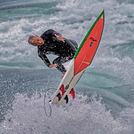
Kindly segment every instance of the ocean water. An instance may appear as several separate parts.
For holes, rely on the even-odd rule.
[[[25,0],[0,0],[0,134],[105,134],[134,134],[134,33],[134,0],[52,0],[33,0],[29,1]],[[62,76],[61,73],[54,69],[47,68],[37,54],[37,48],[32,46],[28,45],[27,40],[29,35],[34,34],[41,35],[46,30],[50,28],[54,29],[59,32],[67,38],[74,39],[79,44],[87,31],[103,8],[105,11],[105,25],[103,34],[99,48],[91,66],[86,71],[79,82],[76,87],[76,99],[67,105],[58,107],[56,106],[52,106],[52,113],[51,117],[46,117],[44,109],[44,95],[48,88],[55,88],[48,92],[48,98],[54,92],[60,81]],[[51,60],[55,57],[51,55],[49,57]]]

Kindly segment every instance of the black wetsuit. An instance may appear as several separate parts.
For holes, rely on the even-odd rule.
[[[45,39],[45,44],[41,46],[38,46],[38,53],[39,57],[43,60],[46,65],[49,66],[51,64],[49,60],[46,55],[49,54],[50,54],[58,55],[58,58],[54,59],[53,64],[58,64],[57,69],[63,73],[67,72],[66,71],[65,67],[61,64],[72,59],[75,53],[78,46],[76,42],[72,40],[68,39],[67,40],[66,38],[64,42],[57,40],[56,35],[55,37],[55,33],[57,35],[61,35],[55,31],[51,29],[50,29],[48,30],[41,35],[41,37],[44,41]]]

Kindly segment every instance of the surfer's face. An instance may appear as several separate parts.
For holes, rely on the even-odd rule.
[[[36,36],[32,38],[31,43],[32,44],[36,46],[40,46],[44,44],[44,40],[40,37]]]

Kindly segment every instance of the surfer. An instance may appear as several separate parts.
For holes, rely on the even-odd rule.
[[[61,72],[64,74],[66,71],[65,67],[62,64],[72,59],[75,53],[78,46],[76,42],[76,41],[64,38],[61,34],[51,29],[50,29],[46,31],[40,36],[34,35],[29,36],[28,41],[28,43],[34,46],[37,46],[38,48],[38,55],[49,68],[56,68]],[[58,56],[56,59],[55,58],[51,64],[47,56],[46,55],[48,54],[53,54]]]

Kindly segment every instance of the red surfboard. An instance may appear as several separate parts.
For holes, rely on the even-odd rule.
[[[78,74],[81,71],[90,65],[96,52],[99,45],[103,30],[104,26],[104,11],[102,11],[102,12],[98,17],[92,26],[87,33],[80,46],[74,57],[75,58],[74,63],[74,75]]]
[[[61,81],[56,92],[55,93],[51,101],[52,104],[61,104],[65,101],[68,102],[68,96],[71,95],[73,99],[75,98],[75,94],[74,87],[79,80],[86,68],[91,64],[96,52],[100,42],[104,26],[104,11],[102,11],[95,21],[91,27],[88,31],[85,37],[82,41],[79,48],[78,49],[75,54],[71,64],[69,68]]]

